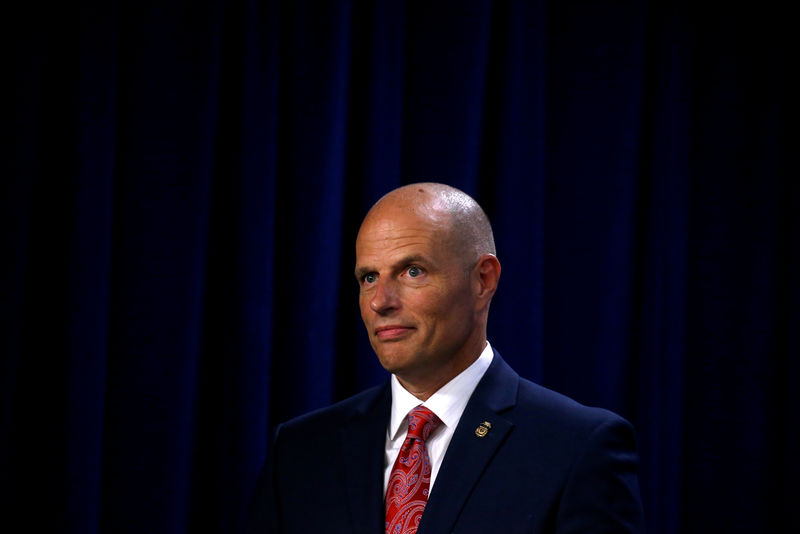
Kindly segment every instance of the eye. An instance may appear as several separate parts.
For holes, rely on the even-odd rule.
[[[363,283],[370,284],[374,283],[377,279],[377,275],[374,273],[369,273],[365,275],[362,278]]]
[[[420,276],[423,272],[421,268],[417,266],[410,266],[407,270],[408,275],[413,278]]]

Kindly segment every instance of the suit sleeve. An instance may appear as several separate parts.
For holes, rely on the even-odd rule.
[[[634,431],[631,425],[616,415],[596,426],[589,436],[581,453],[573,465],[560,503],[557,522],[559,534],[584,533],[644,533],[644,519],[637,478],[638,464]]]

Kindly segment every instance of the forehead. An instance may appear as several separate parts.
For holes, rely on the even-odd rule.
[[[438,251],[443,252],[449,236],[449,221],[444,217],[437,217],[418,213],[412,209],[385,209],[368,215],[361,227],[356,242],[356,263],[385,261],[397,256],[423,252],[433,253]]]

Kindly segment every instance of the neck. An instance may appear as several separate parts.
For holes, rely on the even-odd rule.
[[[420,400],[424,402],[445,385],[475,362],[479,358],[487,343],[484,337],[477,349],[469,351],[470,357],[461,359],[454,359],[449,362],[447,366],[438,370],[438,372],[427,371],[419,374],[419,376],[402,376],[398,374],[395,375],[403,388]]]

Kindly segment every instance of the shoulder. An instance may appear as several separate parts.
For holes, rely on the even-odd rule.
[[[505,392],[488,398],[494,400],[504,394],[504,402],[496,417],[505,419],[510,428],[501,452],[495,457],[505,480],[513,479],[522,487],[535,487],[540,497],[552,507],[556,523],[566,531],[574,532],[596,530],[602,526],[614,532],[639,532],[642,528],[642,509],[638,485],[638,458],[635,433],[632,425],[622,417],[608,410],[584,405],[564,395],[522,378],[506,367],[495,372],[494,390]],[[510,397],[507,391],[513,391],[513,401]]]
[[[631,426],[624,418],[606,409],[584,405],[569,397],[523,378],[519,378],[518,400],[517,409],[520,415],[524,415],[537,420],[541,423],[560,428],[566,431],[585,431],[605,425],[614,425]]]
[[[585,406],[565,396],[520,378],[518,415],[515,419],[523,439],[529,443],[540,442],[539,450],[559,479],[558,523],[566,531],[575,532],[591,530],[603,525],[616,532],[643,532],[643,515],[638,482],[638,455],[634,427],[622,417],[606,409]]]
[[[278,425],[276,433],[283,437],[298,434],[305,435],[329,432],[359,415],[380,414],[382,406],[391,401],[389,385],[386,383],[373,387],[326,407],[312,411],[289,420]]]
[[[536,443],[540,449],[549,449],[554,459],[558,458],[569,463],[589,450],[608,450],[613,449],[636,450],[636,438],[634,428],[627,420],[615,413],[606,409],[584,405],[567,396],[520,377],[517,377],[518,385],[516,405],[505,415],[513,421],[518,439],[531,443]]]
[[[534,444],[540,448],[549,448],[555,456],[564,458],[580,454],[585,447],[595,445],[605,447],[609,439],[626,447],[635,447],[635,435],[632,425],[622,417],[606,409],[586,406],[567,396],[520,377],[495,352],[495,360],[487,373],[485,386],[479,394],[479,401],[495,408],[497,414],[514,426],[515,439]]]

